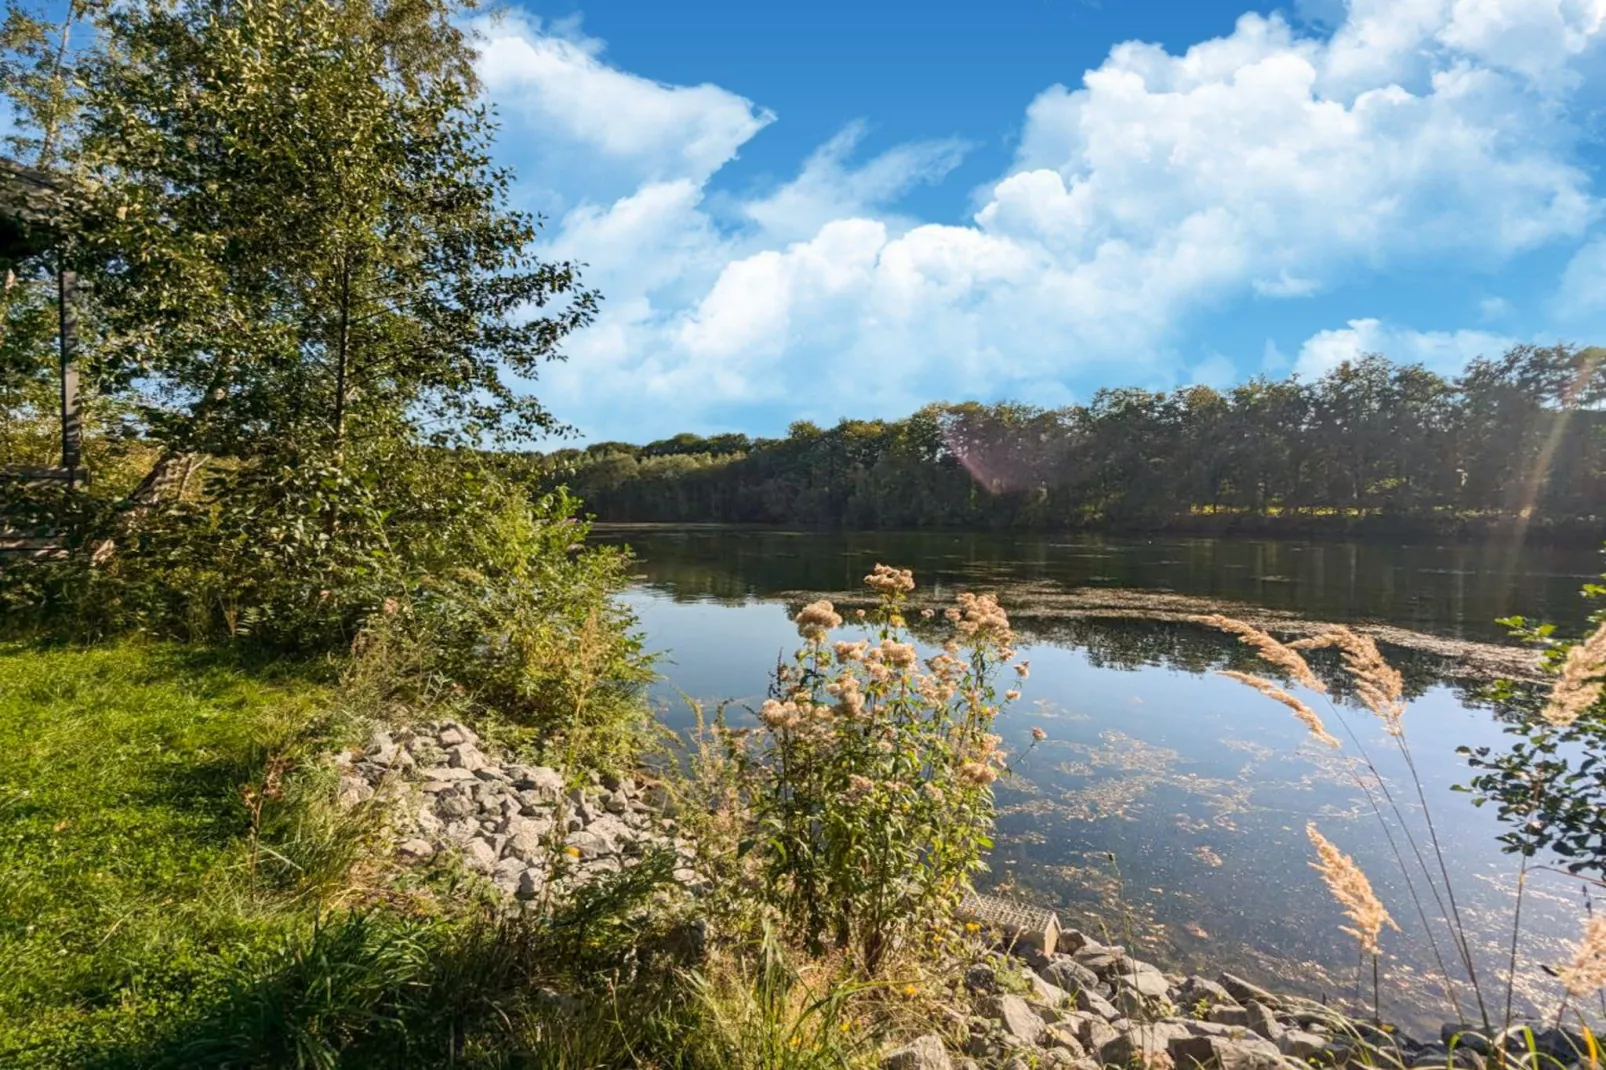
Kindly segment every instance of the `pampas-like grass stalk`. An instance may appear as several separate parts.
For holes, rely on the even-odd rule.
[[[1606,916],[1594,916],[1589,919],[1583,939],[1580,943],[1571,962],[1557,971],[1569,995],[1580,998],[1588,996],[1606,985]]]
[[[1300,654],[1290,646],[1245,622],[1219,614],[1193,616],[1191,620],[1237,636],[1242,643],[1253,648],[1261,658],[1284,670],[1298,682],[1314,691],[1325,693],[1326,687],[1315,675]]]
[[[1372,639],[1345,626],[1336,626],[1323,634],[1289,644],[1294,648],[1304,650],[1333,646],[1339,648],[1346,668],[1353,680],[1357,694],[1364,705],[1383,721],[1385,729],[1390,735],[1399,736],[1403,732],[1402,722],[1405,706],[1403,699],[1403,677],[1383,657]]]
[[[1329,732],[1315,711],[1301,700],[1278,687],[1270,681],[1250,674],[1222,669],[1218,674],[1237,681],[1288,707],[1318,741],[1335,749],[1342,747],[1340,741]]]
[[[1553,687],[1547,704],[1541,713],[1545,720],[1559,727],[1570,725],[1581,715],[1595,705],[1606,688],[1606,622],[1589,637],[1572,648],[1564,661],[1562,673]]]
[[[1318,854],[1318,862],[1311,864],[1319,873],[1331,893],[1344,909],[1345,916],[1354,924],[1342,929],[1357,939],[1363,951],[1375,955],[1380,954],[1379,936],[1385,926],[1399,932],[1399,928],[1373,891],[1369,881],[1358,865],[1322,835],[1313,823],[1307,823],[1307,833]]]

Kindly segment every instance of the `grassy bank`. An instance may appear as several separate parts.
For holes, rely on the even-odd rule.
[[[331,804],[332,773],[307,759],[342,735],[330,683],[315,664],[250,662],[219,649],[130,643],[89,649],[0,645],[0,863],[0,1065],[16,1067],[440,1065],[501,1043],[480,1026],[520,981],[520,947],[471,915],[440,918],[426,898],[382,900],[362,855],[372,815],[339,813]]]
[[[724,1067],[845,1065],[842,1043],[795,985],[795,974],[778,957],[753,977],[731,963],[711,962],[690,973],[660,955],[660,970],[619,969],[659,934],[619,923],[652,890],[649,875],[595,891],[556,916],[527,922],[496,919],[475,883],[449,861],[419,873],[400,873],[371,839],[379,814],[335,807],[334,772],[316,757],[352,738],[339,688],[318,663],[250,660],[217,648],[134,642],[87,648],[0,643],[0,964],[0,1066],[10,1068],[596,1066]]]

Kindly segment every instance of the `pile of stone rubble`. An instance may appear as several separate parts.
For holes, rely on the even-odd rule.
[[[631,777],[589,778],[571,786],[557,769],[509,761],[481,749],[478,734],[458,721],[444,721],[416,727],[376,731],[360,755],[336,755],[340,769],[339,802],[347,808],[379,796],[394,807],[398,854],[408,859],[424,860],[445,852],[455,854],[467,869],[483,875],[513,903],[535,903],[549,890],[558,893],[634,865],[656,850],[676,852],[675,880],[695,887],[698,877],[689,867],[690,845],[678,836],[665,786]]]
[[[992,953],[969,969],[963,981],[972,1010],[960,1031],[969,1033],[960,1045],[933,1032],[884,1055],[883,1070],[1032,1070],[1057,1067],[1084,1070],[1113,1067],[1155,1070],[1309,1070],[1313,1067],[1364,1067],[1388,1070],[1483,1068],[1496,1043],[1469,1026],[1447,1023],[1439,1038],[1426,1042],[1338,1014],[1334,1009],[1306,1000],[1279,996],[1227,972],[1215,978],[1174,976],[1073,930],[1055,934],[1051,951],[1038,946]],[[1585,1039],[1566,1030],[1537,1024],[1528,1032],[1509,1031],[1502,1042],[1513,1057],[1506,1066],[1531,1066],[1530,1038],[1547,1070],[1589,1065]]]

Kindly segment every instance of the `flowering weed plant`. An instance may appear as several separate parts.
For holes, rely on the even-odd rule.
[[[991,595],[962,594],[944,615],[952,632],[940,652],[923,661],[906,635],[903,607],[914,582],[911,572],[878,565],[865,581],[879,596],[879,608],[866,616],[861,638],[838,638],[843,619],[827,600],[806,605],[795,618],[804,643],[791,662],[780,665],[755,729],[723,736],[756,830],[752,844],[767,896],[804,942],[817,952],[829,945],[854,955],[870,974],[912,926],[953,909],[990,845],[994,811],[991,785],[1007,760],[991,727],[1001,708],[1019,692],[998,693],[993,679],[1015,656],[1009,619]]]

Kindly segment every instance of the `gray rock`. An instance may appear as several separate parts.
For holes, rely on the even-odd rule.
[[[601,800],[604,808],[609,814],[624,815],[629,809],[629,799],[622,791],[616,791],[605,794]]]
[[[398,847],[398,853],[405,857],[420,859],[426,859],[432,857],[435,853],[435,848],[428,840],[419,838],[411,838],[401,842]]]
[[[379,766],[389,766],[393,764],[400,753],[404,753],[394,741],[389,733],[383,731],[379,731],[374,733],[364,753],[365,757],[370,761]]]
[[[436,796],[435,810],[441,817],[449,819],[464,819],[476,812],[476,807],[471,798],[454,788]]]
[[[516,789],[515,794],[521,805],[521,811],[530,816],[536,813],[552,813],[554,808],[554,801],[535,789]]]
[[[535,767],[524,765],[510,765],[507,770],[515,786],[522,790],[534,791],[549,801],[557,799],[562,793],[564,784],[563,776],[550,767]]]
[[[1046,979],[1064,989],[1073,991],[1079,988],[1094,988],[1099,982],[1097,975],[1068,955],[1054,955],[1043,969],[1043,973]]]
[[[451,767],[466,770],[471,774],[476,770],[484,767],[486,763],[485,756],[471,743],[465,742],[448,748],[447,753],[448,762]]]
[[[491,874],[498,860],[498,852],[492,844],[481,838],[476,837],[468,841],[464,849],[464,860],[467,867],[477,872]]]
[[[1092,989],[1080,989],[1075,992],[1074,997],[1077,1009],[1096,1014],[1108,1021],[1113,1021],[1122,1016],[1115,1007]]]
[[[363,778],[355,776],[341,776],[337,791],[337,805],[343,809],[348,809],[372,798],[374,793],[372,786]]]
[[[1073,1019],[1078,1037],[1083,1047],[1092,1052],[1098,1052],[1108,1043],[1119,1035],[1119,1031],[1106,1020],[1096,1014],[1080,1013]]]
[[[1043,1019],[1019,996],[1008,994],[998,997],[993,1014],[1002,1024],[1006,1034],[1028,1044],[1035,1044],[1046,1028]]]
[[[464,845],[479,834],[479,827],[477,823],[465,818],[451,821],[446,824],[443,830],[443,836],[450,841]]]
[[[471,770],[444,765],[438,765],[425,769],[422,775],[426,781],[446,781],[451,782],[472,781],[477,779]]]
[[[1067,1003],[1069,999],[1069,993],[1038,975],[1035,971],[1026,970],[1027,981],[1032,985],[1032,1001],[1048,1007],[1057,1008]]]
[[[565,846],[576,848],[580,859],[585,860],[595,859],[614,852],[617,848],[611,841],[587,829],[570,832],[564,839]]]
[[[1068,1024],[1049,1024],[1041,1041],[1044,1045],[1058,1048],[1078,1057],[1084,1056],[1085,1052],[1077,1033]]]
[[[544,876],[540,870],[532,867],[524,870],[520,875],[518,884],[515,894],[518,899],[528,901],[540,896],[545,886]]]
[[[1099,1049],[1100,1061],[1107,1065],[1129,1066],[1135,1062],[1150,1066],[1162,1063],[1169,1054],[1169,1043],[1175,1039],[1198,1040],[1184,1026],[1166,1022],[1135,1024]]]
[[[1112,949],[1090,945],[1072,953],[1074,960],[1101,977],[1108,975],[1116,969],[1124,956]]]
[[[441,830],[443,825],[431,806],[426,805],[418,808],[414,817],[415,822],[419,830],[426,836],[435,837]]]
[[[1113,975],[1118,988],[1130,989],[1146,999],[1162,999],[1167,997],[1170,987],[1163,974],[1151,967],[1147,969],[1131,969],[1135,962],[1123,966]]]
[[[1272,993],[1244,979],[1230,973],[1224,972],[1218,975],[1218,981],[1234,999],[1243,1004],[1255,1001],[1269,1007],[1278,1007],[1281,1001]]]
[[[940,1038],[934,1034],[927,1034],[884,1056],[881,1062],[882,1070],[952,1070],[952,1062],[946,1051]]]
[[[1198,1036],[1213,1036],[1233,1039],[1250,1035],[1246,1027],[1242,1025],[1232,1025],[1213,1021],[1193,1019],[1187,1019],[1184,1023],[1191,1033]]]
[[[1321,1054],[1327,1054],[1328,1037],[1297,1029],[1285,1029],[1276,1042],[1279,1050],[1284,1054],[1305,1062]]]
[[[668,788],[660,783],[653,783],[643,788],[640,797],[640,804],[653,812],[662,812],[668,809],[671,802],[671,798]]]
[[[448,721],[443,723],[436,737],[443,746],[448,748],[464,744],[478,744],[479,738],[473,730],[455,721]]]
[[[1246,1029],[1250,1027],[1250,1015],[1248,1010],[1235,1004],[1221,1004],[1210,1007],[1206,1013],[1206,1021],[1213,1023],[1217,1023],[1227,1026]]]
[[[1079,930],[1073,929],[1062,930],[1056,943],[1056,951],[1062,954],[1071,955],[1090,946],[1095,947],[1102,946]]]
[[[1493,1049],[1490,1041],[1475,1026],[1450,1022],[1445,1022],[1440,1031],[1440,1040],[1448,1048],[1466,1048],[1479,1054],[1487,1054]]]
[[[1211,1036],[1190,1036],[1171,1040],[1168,1050],[1178,1070],[1193,1070],[1197,1068],[1212,1068],[1216,1070],[1284,1070],[1282,1056],[1277,1050],[1264,1042],[1256,1043]]]
[[[1266,1005],[1256,1000],[1251,1000],[1247,1005],[1249,1029],[1274,1043],[1278,1041],[1285,1029]]]
[[[1178,986],[1177,1000],[1183,1007],[1191,1009],[1202,1001],[1212,1007],[1232,1004],[1236,1002],[1224,986],[1201,976],[1193,975],[1188,977]]]

